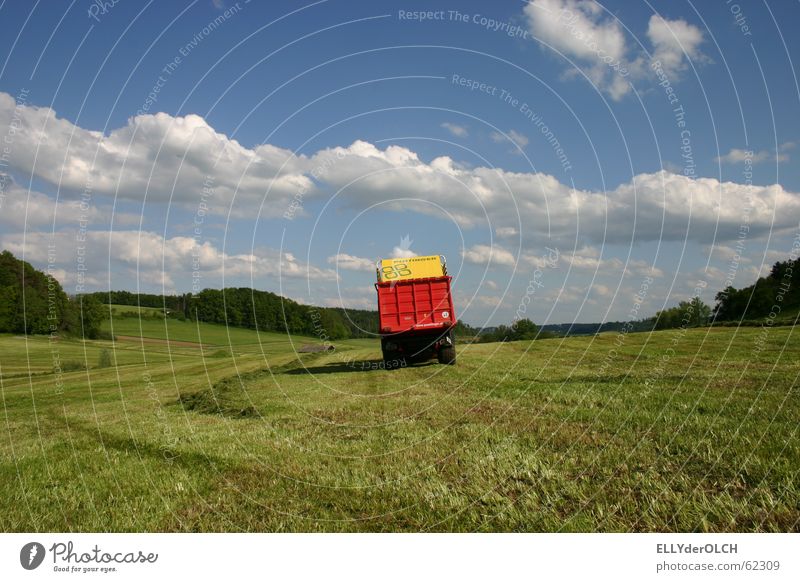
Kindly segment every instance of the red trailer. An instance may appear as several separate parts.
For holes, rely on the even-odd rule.
[[[396,367],[408,361],[423,361],[435,356],[440,363],[455,364],[456,356],[453,330],[456,321],[451,291],[451,277],[446,274],[446,267],[442,256],[440,273],[436,276],[414,277],[415,263],[411,260],[407,263],[397,260],[392,261],[391,270],[385,266],[378,268],[377,291],[382,353],[386,367]],[[419,257],[417,272],[430,273],[430,269],[422,266],[421,261],[428,257]]]

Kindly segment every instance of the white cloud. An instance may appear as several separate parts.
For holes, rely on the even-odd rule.
[[[618,277],[622,275],[631,275],[639,277],[662,277],[664,274],[662,270],[643,260],[631,259],[626,262],[616,257],[602,259],[596,249],[586,248],[572,253],[562,253],[561,257],[575,270],[596,272],[606,276]]]
[[[739,251],[732,246],[721,244],[716,244],[712,245],[706,245],[702,248],[705,254],[718,261],[729,261],[736,259],[737,261],[742,259]]]
[[[302,172],[310,170],[307,159],[293,156],[290,151],[267,144],[248,149],[210,127],[202,117],[192,114],[177,118],[164,113],[132,117],[124,127],[113,130],[107,135],[79,127],[60,117],[50,108],[25,105],[16,109],[18,127],[13,137],[13,163],[16,168],[68,189],[81,192],[88,188],[93,193],[140,201],[146,196],[148,201],[198,204],[204,188],[214,193],[207,201],[216,213],[226,213],[235,196],[234,214],[251,215],[266,196],[265,216],[283,215],[291,198],[300,190],[313,190],[313,182]],[[15,99],[6,93],[0,93],[0,126],[5,134],[15,114]]]
[[[615,100],[620,100],[630,91],[631,83],[652,75],[647,71],[645,53],[626,42],[625,33],[621,24],[598,3],[592,0],[530,0],[524,9],[530,31],[538,40],[572,60],[592,83]],[[678,73],[686,69],[686,59],[702,61],[708,60],[698,49],[704,38],[702,31],[697,27],[683,20],[668,20],[654,14],[649,21],[646,34],[652,46],[652,59],[661,61],[663,70],[676,82]],[[565,74],[565,78],[575,78],[579,72],[570,68]]]
[[[4,195],[0,202],[0,224],[17,231],[25,231],[29,229],[54,225],[59,223],[70,222],[77,226],[78,222],[83,215],[91,221],[97,221],[102,213],[95,207],[87,207],[84,213],[76,204],[67,202],[56,203],[56,200],[42,193],[25,189],[16,184],[9,175],[0,173],[0,179],[5,185],[1,191]]]
[[[740,243],[734,244],[721,244],[707,245],[703,247],[704,254],[709,257],[716,266],[724,268],[729,275],[734,275],[743,265],[752,266],[759,264],[770,267],[776,262],[788,259],[788,252],[786,248],[778,250],[766,248],[768,240],[763,239],[741,239]]]
[[[633,67],[627,60],[628,50],[622,28],[616,20],[604,14],[602,7],[594,1],[580,0],[531,0],[524,9],[531,33],[538,39],[584,67],[583,71],[597,86],[608,93],[613,99],[621,99],[629,90],[629,84],[624,75]]]
[[[460,227],[489,226],[501,236],[511,235],[521,222],[521,235],[526,245],[550,241],[557,244],[620,242],[655,240],[730,240],[736,238],[744,209],[749,206],[750,236],[795,227],[800,213],[800,197],[779,185],[751,186],[705,178],[693,179],[665,171],[638,175],[608,191],[574,189],[548,174],[505,171],[500,168],[466,167],[443,155],[425,163],[413,150],[395,144],[382,149],[364,141],[318,151],[310,157],[291,157],[291,152],[266,144],[250,150],[211,129],[198,115],[174,118],[164,114],[138,117],[106,138],[56,118],[50,109],[21,106],[21,126],[15,135],[12,163],[24,171],[33,171],[37,177],[57,183],[64,167],[64,184],[81,190],[85,177],[92,176],[95,195],[113,196],[118,185],[122,197],[161,203],[198,201],[208,171],[213,172],[214,194],[210,203],[217,212],[225,211],[241,178],[235,206],[240,215],[254,217],[265,193],[271,188],[267,214],[276,217],[288,208],[288,198],[313,179],[319,184],[304,193],[309,200],[328,196],[331,189],[341,189],[338,198],[344,206],[361,209],[380,203],[389,210],[417,212],[441,217],[444,208]],[[0,92],[0,131],[13,99]],[[393,248],[393,256],[414,256],[409,241]],[[31,157],[40,140],[43,145],[35,168]],[[217,153],[223,156],[217,169],[212,168]],[[98,147],[98,164],[92,169],[92,159]],[[48,217],[46,209],[40,209],[36,216]],[[70,132],[76,133],[68,147]],[[35,202],[47,204],[40,196]]]
[[[749,158],[752,163],[755,164],[765,161],[771,158],[770,152],[766,151],[755,152],[742,149],[735,148],[730,150],[727,154],[715,158],[715,161],[730,164],[744,163]]]
[[[337,268],[349,270],[364,271],[370,272],[375,270],[376,266],[374,261],[370,259],[355,256],[344,253],[341,253],[327,258],[327,262],[330,264],[335,264]]]
[[[468,128],[465,126],[452,123],[448,122],[440,123],[440,126],[450,132],[453,136],[462,138],[468,136]]]
[[[417,253],[409,249],[405,249],[397,246],[392,249],[391,258],[409,258],[417,256]]]
[[[478,295],[473,298],[472,301],[475,304],[486,307],[493,308],[499,306],[502,302],[502,298],[498,296],[493,295],[489,296]]]
[[[249,282],[251,276],[257,287],[268,278],[271,285],[281,277],[336,281],[337,276],[334,270],[319,268],[299,262],[291,253],[282,253],[273,249],[258,249],[250,253],[231,253],[223,251],[207,241],[197,245],[194,238],[178,236],[166,239],[161,234],[145,231],[88,231],[85,242],[78,243],[75,231],[45,232],[27,232],[24,241],[21,234],[0,234],[0,245],[18,256],[39,264],[48,263],[48,251],[52,254],[54,268],[63,271],[67,282],[75,281],[78,270],[78,257],[85,268],[84,274],[94,281],[106,281],[124,275],[160,288],[162,284],[169,290],[191,291],[194,273],[198,274],[200,287],[223,287],[232,281]]]
[[[571,286],[555,287],[543,291],[540,295],[541,298],[550,302],[557,301],[562,305],[579,304],[586,298],[588,289],[584,286],[576,285]]]
[[[612,289],[605,285],[597,283],[592,285],[591,291],[593,295],[603,297],[610,297],[612,294]]]
[[[699,50],[699,45],[705,40],[701,29],[680,19],[676,20],[667,20],[655,13],[650,19],[648,24],[647,35],[654,48],[652,55],[652,60],[661,62],[661,67],[666,74],[673,78],[686,68],[686,59],[693,60],[704,60],[705,58]]]
[[[411,240],[409,235],[402,236],[398,246],[393,247],[391,254],[391,258],[408,258],[417,256],[417,253],[411,250],[411,245],[413,244],[413,240]]]
[[[26,189],[17,184],[10,175],[0,172],[0,194],[0,223],[10,231],[19,232],[46,227],[56,231],[65,226],[77,228],[82,221],[91,226],[107,226],[111,218],[111,207],[101,207],[87,203],[82,206],[78,200],[63,199],[59,201],[43,193]],[[140,216],[116,211],[114,215],[114,221],[116,226],[138,224]]]
[[[347,204],[361,209],[383,201],[389,209],[426,213],[441,217],[441,212],[430,203],[446,208],[461,227],[472,227],[491,219],[491,228],[504,233],[518,223],[517,208],[522,220],[522,236],[526,242],[552,240],[566,246],[577,237],[583,243],[620,242],[687,239],[705,242],[734,239],[737,235],[744,207],[749,206],[751,235],[795,227],[800,213],[800,197],[779,185],[753,186],[707,178],[694,179],[665,171],[634,176],[631,180],[605,192],[572,189],[549,174],[514,172],[484,167],[462,168],[445,156],[425,163],[412,151],[398,145],[381,150],[365,142],[356,142],[348,148],[336,148],[318,153],[313,159],[338,156],[339,162],[331,166],[326,178],[329,185],[336,188],[348,186],[339,194]],[[420,202],[392,203],[400,197]]]
[[[650,262],[642,260],[635,260],[631,259],[625,265],[625,273],[640,277],[653,277],[657,278],[664,277],[665,274],[663,270],[651,264]]]
[[[750,163],[755,164],[769,161],[786,162],[790,159],[788,151],[795,147],[794,142],[787,142],[780,145],[777,152],[765,150],[757,151],[735,148],[731,149],[727,154],[715,158],[715,162],[730,164],[742,164],[749,160]]]
[[[617,60],[622,59],[627,51],[624,34],[618,22],[610,17],[604,16],[602,7],[597,2],[581,0],[532,0],[524,8],[531,30],[535,36],[568,55],[592,61],[598,59],[598,50]]]
[[[517,236],[519,233],[518,229],[514,227],[499,227],[494,230],[497,237],[504,238],[509,238]]]
[[[462,251],[462,255],[465,262],[473,264],[482,265],[513,267],[516,262],[514,255],[509,251],[498,245],[489,245],[477,244]]]
[[[516,145],[519,149],[523,149],[529,144],[529,138],[523,134],[511,128],[505,135],[499,132],[492,132],[490,136],[494,142],[499,143],[509,141]],[[515,148],[514,150],[515,153],[519,151]]]

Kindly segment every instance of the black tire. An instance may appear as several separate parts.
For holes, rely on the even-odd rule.
[[[391,370],[400,367],[400,361],[396,352],[383,352],[383,362],[385,370]]]
[[[444,345],[439,348],[437,355],[438,362],[441,364],[455,365],[456,361],[456,351],[454,346],[450,345]]]

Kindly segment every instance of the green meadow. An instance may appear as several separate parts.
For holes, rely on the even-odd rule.
[[[380,368],[378,341],[337,341],[335,352],[296,353],[315,339],[152,317],[127,317],[104,324],[117,341],[82,341],[42,336],[0,336],[0,387],[3,433],[0,443],[0,514],[3,531],[798,531],[800,516],[800,448],[798,444],[800,345],[794,328],[715,328],[459,346],[457,365],[420,364],[389,371]]]

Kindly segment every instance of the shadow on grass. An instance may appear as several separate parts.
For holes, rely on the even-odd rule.
[[[436,365],[434,361],[414,361],[412,360],[404,361],[393,367],[387,367],[385,362],[381,359],[372,359],[368,360],[356,360],[349,362],[334,362],[319,366],[309,366],[293,368],[283,373],[292,375],[311,374],[346,373],[351,372],[371,372],[383,370],[394,370],[404,368],[415,368]]]
[[[68,429],[72,435],[85,437],[86,441],[74,440],[70,443],[71,450],[75,452],[75,447],[86,443],[97,444],[105,451],[112,450],[127,454],[136,454],[140,459],[173,464],[189,469],[213,469],[218,471],[225,470],[231,465],[223,458],[208,454],[204,451],[178,450],[168,443],[161,443],[141,437],[137,438],[129,435],[121,435],[99,429],[97,425],[72,417],[67,418],[59,415],[50,415],[51,419]]]

